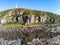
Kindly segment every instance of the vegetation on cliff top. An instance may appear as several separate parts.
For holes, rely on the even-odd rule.
[[[7,18],[5,19],[9,19],[11,17],[7,16],[7,17],[6,16],[7,14],[8,16],[10,12],[12,12],[12,14],[15,13],[14,15],[11,15],[17,18],[16,19],[18,22],[17,17],[18,10],[19,12],[24,11],[26,12],[25,15],[33,15],[38,16],[36,15],[41,16],[45,16],[50,18],[54,18],[56,22],[54,23],[56,24],[60,23],[60,15],[52,13],[53,12],[47,12],[35,10],[28,9],[20,8],[13,8],[15,9],[11,9],[5,10],[0,12],[0,20],[4,18],[2,17],[5,17]],[[13,24],[13,22],[9,22],[12,24]],[[25,14],[21,15],[24,16],[24,15]],[[49,22],[46,23],[49,24]],[[22,23],[17,23],[20,24]],[[17,24],[16,22],[15,24]],[[36,22],[35,24],[37,24]],[[20,15],[19,14],[19,16],[20,16]],[[9,24],[9,23],[8,22],[8,24]],[[41,23],[40,22],[40,24],[41,24]]]
[[[27,10],[25,11],[29,13],[27,14],[38,15],[43,15],[41,16],[48,15],[50,17],[55,17],[56,18],[60,17],[58,14],[55,14],[51,12],[48,12],[36,10],[27,9],[21,8],[13,8],[15,9],[10,9],[2,11],[0,11],[0,17],[5,16],[9,11],[13,11],[16,10],[20,11]]]

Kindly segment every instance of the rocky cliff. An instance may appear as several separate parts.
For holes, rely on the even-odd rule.
[[[14,8],[16,9],[11,9],[3,11],[0,12],[0,24],[7,24],[15,22],[17,22],[21,24],[25,24],[26,25],[34,23],[43,23],[47,24],[48,22],[48,24],[53,23],[59,23],[60,21],[60,17],[59,19],[60,16],[57,14],[56,14],[49,12],[40,11],[27,9],[19,8]]]

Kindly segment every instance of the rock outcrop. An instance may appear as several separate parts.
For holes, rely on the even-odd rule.
[[[41,14],[41,12],[38,13],[37,11],[31,10],[30,12],[29,10],[23,9],[22,10],[21,9],[14,9],[12,10],[12,9],[7,11],[7,12],[5,11],[6,13],[3,13],[1,14],[1,18],[0,19],[2,23],[2,20],[3,20],[3,23],[0,24],[3,24],[5,21],[4,20],[6,20],[8,24],[9,22],[20,22],[20,23],[24,23],[24,24],[31,24],[31,23],[47,23],[47,22],[52,22],[52,23],[55,23],[55,16],[53,16],[53,19],[52,16],[50,16],[50,14],[47,14],[48,13],[44,14],[44,12]],[[35,14],[35,13],[37,13]],[[3,19],[5,19],[3,20]],[[3,15],[3,16],[2,16]],[[24,18],[23,17],[24,17]],[[25,23],[24,23],[25,22]]]

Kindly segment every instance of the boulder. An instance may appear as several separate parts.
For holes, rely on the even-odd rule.
[[[22,16],[18,17],[18,22],[22,23],[23,21]]]
[[[31,23],[34,23],[34,15],[32,15],[31,18]]]
[[[48,19],[46,16],[42,16],[41,18],[41,22],[44,23],[45,23],[49,20]]]
[[[8,23],[7,22],[7,20],[6,19],[2,19],[1,21],[1,25]]]
[[[36,16],[35,21],[36,23],[41,21],[41,20],[40,16]]]

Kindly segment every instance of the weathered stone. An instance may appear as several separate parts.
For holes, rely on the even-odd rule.
[[[23,21],[22,16],[18,17],[18,22],[22,23]]]
[[[6,19],[2,19],[1,21],[1,25],[8,23],[7,22],[7,20]]]
[[[35,20],[36,24],[38,21],[38,15]]]
[[[46,23],[48,19],[46,16],[42,16],[41,18],[41,22],[44,23]]]
[[[11,16],[12,14],[12,12],[9,12],[8,15]]]
[[[23,13],[23,11],[21,11],[20,14],[21,16]]]
[[[31,15],[31,23],[34,23],[34,15]]]
[[[35,19],[36,24],[38,21],[39,23],[41,19],[40,16],[36,16]]]

